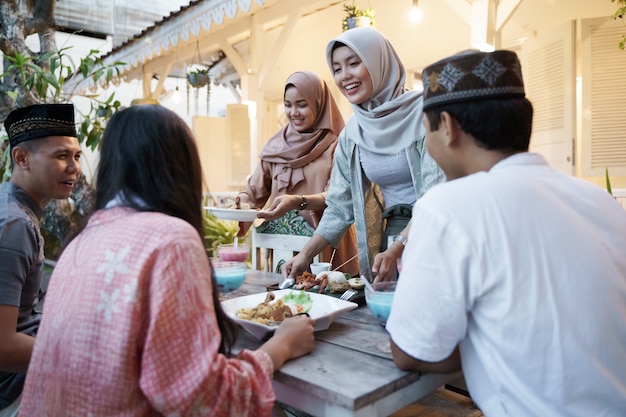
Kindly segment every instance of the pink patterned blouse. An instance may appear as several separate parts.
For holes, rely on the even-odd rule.
[[[64,251],[55,269],[46,298],[43,316],[22,396],[20,416],[270,416],[275,398],[271,381],[273,366],[270,357],[263,351],[242,351],[237,358],[228,358],[217,353],[220,337],[213,306],[209,262],[197,233],[189,224],[179,219],[157,213],[139,212],[126,208],[116,207],[95,213],[84,231]]]

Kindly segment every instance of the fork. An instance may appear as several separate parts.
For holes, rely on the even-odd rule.
[[[339,298],[342,300],[346,300],[346,301],[353,297],[353,296],[357,294],[357,291],[351,289],[347,289]]]

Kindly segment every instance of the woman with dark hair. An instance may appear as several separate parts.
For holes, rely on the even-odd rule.
[[[202,179],[200,162],[192,133],[182,119],[171,111],[157,105],[142,105],[119,111],[110,120],[104,134],[96,184],[96,210],[85,227],[66,248],[58,261],[49,288],[45,308],[47,317],[42,321],[24,389],[21,412],[25,415],[63,416],[68,415],[200,415],[223,416],[270,415],[275,398],[271,382],[272,373],[287,360],[310,352],[313,346],[313,320],[302,316],[285,320],[273,337],[256,351],[243,350],[234,359],[229,355],[236,336],[236,328],[221,309],[209,259],[202,242]]]

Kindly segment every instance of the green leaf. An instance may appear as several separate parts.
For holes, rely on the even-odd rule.
[[[605,168],[606,187],[606,188],[609,194],[613,195],[609,176],[608,172],[608,168]]]
[[[298,309],[297,314],[301,314],[306,313],[311,309],[313,303],[310,296],[311,295],[304,291],[299,291],[295,292],[293,291],[282,297],[282,299],[284,304],[290,305],[294,305]]]
[[[86,146],[93,150],[96,148],[100,140],[102,135],[102,131],[95,128],[89,132],[86,143]]]
[[[48,72],[44,72],[43,75],[44,78],[49,84],[58,89],[59,88],[59,84],[58,80],[54,74]]]

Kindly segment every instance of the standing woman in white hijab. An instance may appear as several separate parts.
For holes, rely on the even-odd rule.
[[[282,271],[284,276],[296,276],[306,269],[312,258],[329,245],[334,246],[351,224],[356,225],[360,272],[367,277],[377,275],[376,280],[391,280],[397,277],[396,266],[404,248],[413,204],[431,187],[445,179],[444,174],[426,151],[421,92],[410,91],[405,88],[406,75],[404,67],[390,42],[378,30],[363,27],[346,31],[328,43],[326,51],[327,62],[338,88],[351,103],[354,112],[339,137],[329,188],[326,197],[327,207],[314,235],[300,253],[285,264]],[[377,199],[383,214],[372,211],[371,197],[382,194],[382,201]],[[374,259],[376,248],[380,251]]]

